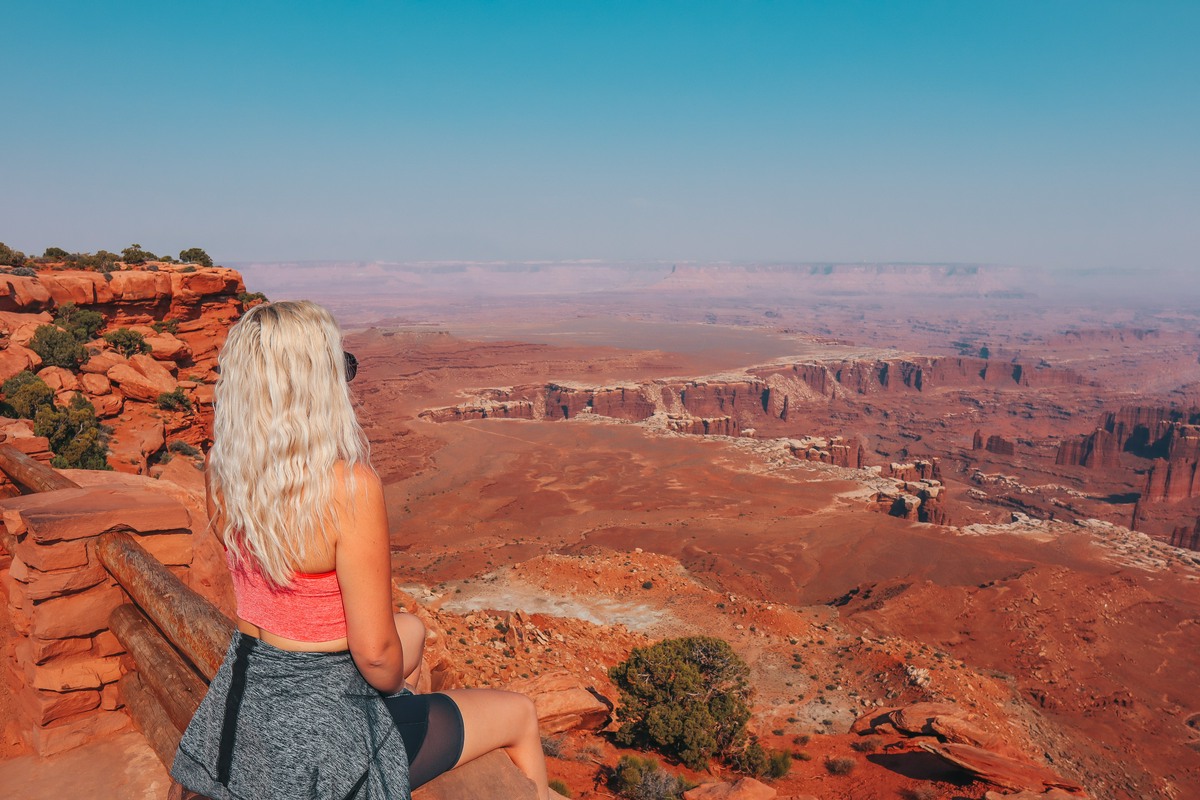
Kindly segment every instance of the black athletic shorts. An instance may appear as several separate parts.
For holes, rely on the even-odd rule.
[[[464,739],[464,723],[457,705],[449,696],[441,693],[417,694],[406,690],[383,698],[402,738],[409,758],[411,787],[415,789],[453,768],[462,754]]]

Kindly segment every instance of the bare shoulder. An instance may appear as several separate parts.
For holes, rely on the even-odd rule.
[[[358,462],[353,465],[352,474],[348,474],[347,463],[339,461],[334,465],[334,502],[343,507],[351,507],[359,511],[365,505],[383,504],[383,488],[381,480],[373,468],[368,463]]]

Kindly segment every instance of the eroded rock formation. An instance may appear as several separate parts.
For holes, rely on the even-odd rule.
[[[54,393],[54,405],[66,408],[77,394],[93,405],[97,417],[113,430],[109,446],[109,465],[118,471],[146,473],[155,459],[167,459],[167,445],[185,449],[203,445],[208,435],[217,352],[230,325],[244,310],[242,277],[231,268],[152,264],[107,273],[47,268],[32,276],[5,274],[0,282],[0,335],[0,382],[26,370],[34,371]],[[39,327],[53,323],[58,308],[67,303],[102,314],[105,324],[85,346],[90,356],[78,370],[43,365],[41,357],[28,346]],[[49,459],[49,443],[32,436],[32,427],[10,422],[0,435],[32,455]],[[141,335],[149,352],[125,355],[102,336],[120,328]],[[165,405],[159,399],[172,394],[177,401]]]

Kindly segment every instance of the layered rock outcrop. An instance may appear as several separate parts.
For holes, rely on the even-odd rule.
[[[1014,455],[1015,451],[1015,446],[1013,442],[995,434],[988,436],[985,442],[983,438],[982,432],[977,430],[973,437],[972,450],[983,450],[997,455],[1008,456]]]
[[[154,460],[169,458],[168,445],[189,453],[208,437],[217,352],[229,327],[245,310],[243,278],[233,269],[156,263],[106,273],[46,267],[33,276],[5,274],[0,282],[0,382],[26,370],[34,371],[53,392],[55,405],[66,408],[77,394],[92,404],[98,418],[112,430],[108,462],[114,470],[146,474]],[[85,345],[89,358],[76,370],[46,365],[28,345],[39,327],[52,324],[60,307],[67,303],[102,314],[104,325]],[[103,335],[121,328],[141,336],[147,352],[125,355]],[[33,431],[7,426],[6,440],[26,439]],[[160,400],[165,394],[175,398],[170,403]],[[49,449],[28,445],[35,453]]]
[[[672,430],[733,435],[765,423],[772,425],[793,420],[806,406],[816,403],[822,406],[850,397],[887,392],[925,392],[940,388],[987,387],[997,389],[1052,385],[1075,385],[1084,381],[1076,372],[1054,368],[1031,368],[1015,362],[992,362],[985,359],[922,357],[907,359],[828,361],[752,368],[742,377],[701,379],[685,381],[657,380],[625,386],[595,387],[562,385],[555,383],[482,390],[474,399],[452,406],[425,410],[420,417],[437,422],[492,418],[568,420],[587,413],[627,421],[642,421],[658,414],[665,415]],[[851,464],[858,459],[849,454],[834,457],[831,462]],[[1002,455],[1011,444],[997,437],[993,445]]]

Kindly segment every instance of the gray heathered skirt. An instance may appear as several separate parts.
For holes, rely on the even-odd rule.
[[[226,657],[182,739],[170,774],[185,787],[218,800],[277,800],[304,798],[328,800],[410,800],[408,761],[400,735],[378,692],[365,682],[348,653],[300,653],[281,650],[236,632]]]

